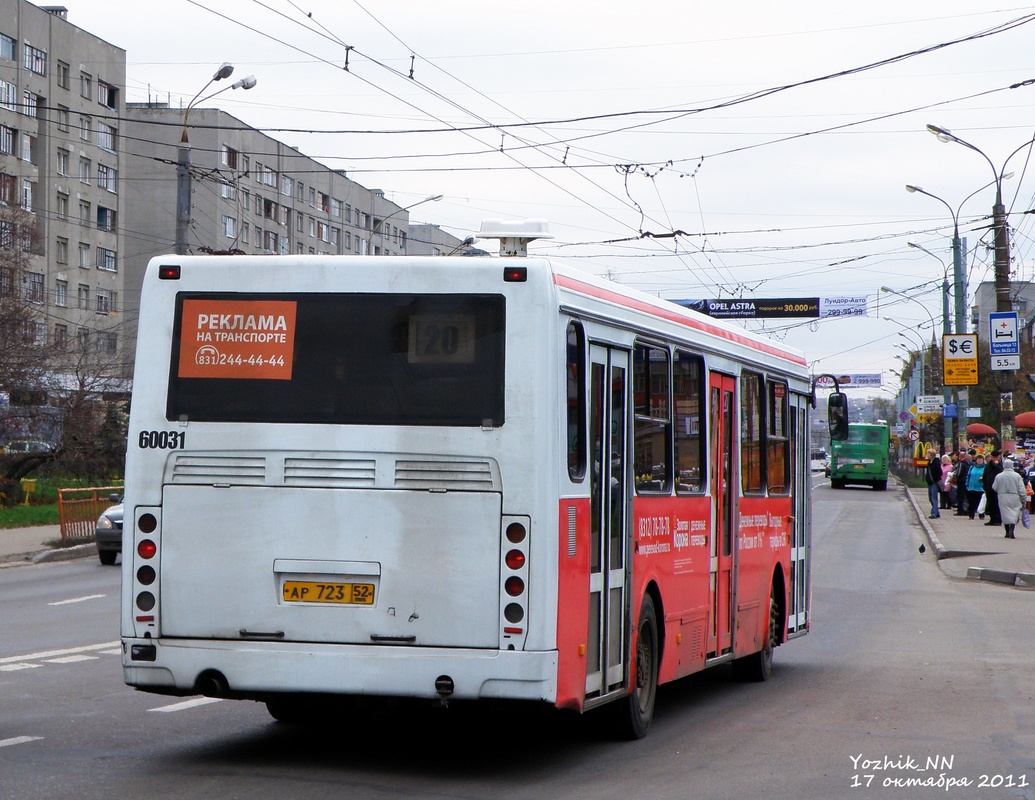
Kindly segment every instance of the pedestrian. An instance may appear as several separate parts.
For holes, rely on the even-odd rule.
[[[950,497],[952,489],[951,480],[953,469],[952,458],[948,455],[943,455],[941,459],[941,476],[939,480],[939,510],[946,510],[952,508],[952,503]]]
[[[967,492],[968,515],[971,520],[975,519],[983,493],[983,476],[985,467],[983,454],[977,453],[974,458],[974,462],[969,469],[966,486]]]
[[[941,480],[942,472],[940,456],[933,450],[927,453],[929,460],[925,472],[925,479],[928,489],[928,496],[931,507],[930,519],[936,519],[940,517],[939,504],[939,499],[940,493],[939,484]]]
[[[1005,538],[1015,539],[1015,526],[1020,521],[1021,511],[1027,499],[1023,479],[1015,469],[1012,460],[1006,459],[1003,462],[1003,471],[996,476],[993,483],[993,488],[997,495],[1001,518],[1005,531]]]
[[[985,512],[988,518],[985,526],[998,526],[1003,524],[996,491],[993,486],[995,478],[1004,471],[1001,461],[1001,451],[996,449],[991,452],[983,476],[983,483],[986,500],[986,507]]]
[[[961,456],[954,474],[954,481],[957,491],[956,515],[963,516],[968,513],[967,490],[967,476],[973,464],[973,459],[976,454],[975,450],[971,449],[968,451],[961,451]]]

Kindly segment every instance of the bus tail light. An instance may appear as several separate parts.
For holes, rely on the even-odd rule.
[[[158,616],[160,597],[159,585],[160,561],[160,542],[159,519],[155,511],[138,509],[135,515],[135,525],[133,530],[135,561],[133,573],[132,608],[134,620],[137,624],[137,636],[154,637],[158,624]]]
[[[526,517],[503,519],[501,543],[501,588],[500,599],[501,649],[510,650],[523,649],[528,628],[529,582],[529,539],[530,519]]]

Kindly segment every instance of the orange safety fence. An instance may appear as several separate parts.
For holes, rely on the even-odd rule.
[[[102,512],[113,504],[109,496],[115,493],[122,495],[123,487],[119,486],[107,487],[58,489],[58,502],[61,538],[62,544],[91,539],[95,536],[97,520]]]

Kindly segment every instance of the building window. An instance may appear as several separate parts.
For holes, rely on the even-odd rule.
[[[92,119],[88,116],[84,115],[80,117],[79,131],[80,129],[80,139],[89,142],[92,128]]]
[[[232,200],[236,200],[237,196],[237,188],[235,184],[229,181],[225,180],[220,182],[221,196],[225,199]]]
[[[79,243],[79,267],[83,269],[91,269],[90,251],[91,249],[89,243]],[[80,305],[80,309],[84,306]]]
[[[17,88],[15,84],[0,80],[0,107],[13,111],[16,107],[17,97]]]
[[[16,50],[16,43],[14,39],[4,34],[0,34],[0,58],[8,60],[15,60]]]
[[[27,44],[23,46],[24,68],[38,75],[46,75],[46,69],[47,55],[45,51]]]
[[[58,106],[57,111],[57,126],[59,130],[66,133],[69,131],[70,123],[70,110],[66,107],[62,106]]]
[[[82,97],[87,98],[92,98],[92,75],[81,71],[80,80],[80,92]]]
[[[68,64],[67,64],[58,60],[56,70],[57,82],[60,87],[66,90],[70,88],[70,69]]]
[[[116,220],[116,211],[102,206],[98,205],[97,210],[97,229],[109,232],[113,232],[117,229]]]
[[[85,310],[89,309],[90,290],[88,285],[78,284],[77,299],[78,309]]]
[[[7,126],[0,125],[0,154],[13,155],[15,151],[16,135],[16,130]]]
[[[98,353],[112,355],[117,352],[117,334],[112,332],[99,332],[97,335],[97,349]]]
[[[97,86],[97,102],[108,108],[113,109],[117,109],[117,98],[118,92],[117,88],[98,79]]]
[[[58,191],[56,199],[56,214],[59,219],[68,221],[69,217],[69,195]]]
[[[68,327],[64,324],[56,324],[54,330],[54,345],[56,349],[63,350],[67,347],[68,341]]]
[[[84,201],[79,201],[79,224],[85,226],[92,226],[94,221],[91,217],[91,203]]]
[[[61,176],[69,176],[70,151],[63,149],[58,149],[57,151],[56,166],[57,174]]]
[[[116,150],[117,136],[117,130],[115,127],[102,122],[98,122],[97,129],[97,145],[103,149],[113,152]]]
[[[33,201],[33,188],[34,184],[28,179],[23,179],[22,184],[21,203],[23,208],[30,211],[34,210]],[[23,249],[30,249],[27,247],[23,244]]]
[[[27,276],[25,292],[25,298],[28,302],[35,303],[43,303],[44,299],[44,275],[41,273],[28,273]]]
[[[90,337],[90,332],[88,328],[81,327],[77,329],[77,340],[80,351],[85,353],[89,351]]]
[[[304,202],[304,185],[302,181],[297,181],[295,191],[295,199],[300,202]]]
[[[107,290],[101,289],[97,289],[95,296],[96,310],[98,314],[107,314],[114,311],[113,297],[113,293]]]
[[[243,244],[250,244],[250,227],[248,223],[243,223],[241,229],[241,240]]]
[[[37,142],[36,137],[24,132],[23,132],[20,138],[20,160],[36,165],[37,164],[36,145]]]
[[[293,183],[294,183],[292,179],[286,176],[281,176],[280,183],[280,191],[281,195],[290,198],[292,195]]]
[[[67,307],[67,296],[68,282],[63,280],[57,280],[55,286],[55,305],[62,307]]]
[[[17,178],[13,175],[0,173],[0,203],[13,206],[16,202],[17,192]],[[7,219],[3,221],[10,227],[10,223]]]
[[[92,175],[92,162],[88,159],[80,158],[79,178],[81,183],[89,185],[91,183]]]
[[[56,262],[60,264],[68,264],[68,240],[65,238],[56,238],[56,253],[55,251]]]
[[[263,249],[267,251],[276,253],[278,250],[278,237],[275,231],[270,231],[268,230],[264,232]]]
[[[117,255],[115,251],[98,246],[97,253],[96,265],[98,269],[111,272],[117,271]]]
[[[234,217],[226,215],[221,215],[221,226],[223,236],[228,238],[235,239],[237,235],[237,219]]]
[[[39,103],[39,97],[27,89],[23,93],[23,106],[22,110],[25,115],[33,118],[37,118],[37,107]]]
[[[97,185],[112,193],[117,192],[117,170],[111,167],[99,163],[97,175]]]
[[[238,163],[238,151],[230,146],[224,144],[222,147],[222,164],[236,171]]]
[[[343,206],[342,201],[332,198],[331,201],[331,213],[332,217],[340,219],[342,216],[342,208]]]

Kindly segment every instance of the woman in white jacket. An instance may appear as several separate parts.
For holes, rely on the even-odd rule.
[[[1015,539],[1015,526],[1020,521],[1021,511],[1027,499],[1023,478],[1014,468],[1014,462],[1009,459],[1003,459],[1003,472],[996,476],[993,483],[993,489],[998,495],[1002,520],[1005,530],[1005,538]]]

